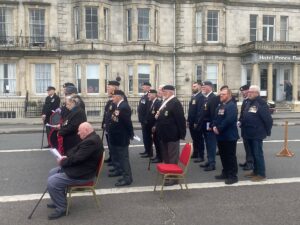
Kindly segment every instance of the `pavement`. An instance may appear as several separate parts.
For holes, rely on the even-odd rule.
[[[40,132],[43,130],[43,126],[41,118],[4,118],[0,120],[0,134],[10,134],[27,133],[32,132],[30,133]],[[276,112],[272,115],[274,122],[273,122],[274,126],[283,126],[285,123],[285,121],[288,121],[288,125],[292,126],[296,125],[300,125],[300,112]],[[98,117],[88,117],[88,121],[94,126],[95,130],[100,131],[102,130],[101,125],[102,118]],[[133,116],[133,125],[135,130],[141,129],[140,124],[135,116]]]

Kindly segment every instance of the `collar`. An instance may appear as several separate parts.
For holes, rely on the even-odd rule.
[[[209,92],[209,93],[205,95],[206,94],[202,94],[207,98],[212,92],[213,91]]]
[[[117,105],[118,108],[119,106],[124,100],[121,100]]]
[[[199,90],[197,93],[193,94],[193,97],[196,97],[200,92]]]

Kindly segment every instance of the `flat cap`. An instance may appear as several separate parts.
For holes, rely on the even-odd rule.
[[[115,80],[110,80],[112,81],[108,81],[108,85],[118,86],[121,84],[119,82]]]
[[[150,86],[151,88],[151,83],[149,82],[145,82],[141,85],[146,86]]]
[[[241,86],[239,90],[242,91],[249,90],[249,85],[245,85]]]
[[[74,86],[67,86],[65,90],[65,95],[78,94],[77,88]]]
[[[211,86],[212,88],[213,84],[211,81],[210,81],[207,80],[202,82],[202,86],[206,86],[204,85]]]
[[[55,87],[51,86],[48,86],[47,91],[54,90],[56,90]]]
[[[157,94],[157,90],[154,89],[150,89],[148,93],[153,93]]]
[[[119,90],[115,90],[113,93],[113,95],[119,95],[124,97],[125,95],[125,93],[123,91]]]
[[[164,90],[169,90],[174,91],[175,89],[176,88],[172,85],[166,85],[161,89]]]

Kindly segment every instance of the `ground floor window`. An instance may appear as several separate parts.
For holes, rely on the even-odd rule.
[[[35,79],[36,89],[36,93],[45,93],[47,89],[48,86],[51,86],[51,64],[35,64]]]
[[[75,64],[75,70],[76,80],[76,84],[78,91],[78,93],[81,93],[81,65],[79,64]]]
[[[143,93],[142,88],[142,84],[145,82],[150,82],[150,65],[146,64],[141,64],[139,65],[138,66],[138,89],[139,87],[138,91],[139,93]]]
[[[86,69],[87,87],[87,93],[99,93],[99,79],[100,75],[99,70],[99,65],[97,64],[88,64],[86,65]]]
[[[5,95],[9,94],[14,95],[16,92],[16,65],[14,64],[0,64],[0,93],[1,95]]]
[[[217,91],[217,87],[218,73],[218,65],[216,64],[208,64],[207,67],[207,77],[206,79],[212,82],[214,87],[214,91]]]

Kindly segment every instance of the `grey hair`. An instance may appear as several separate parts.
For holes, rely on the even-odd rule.
[[[81,102],[81,97],[80,99],[79,95],[70,95],[72,96],[68,96],[66,97],[67,101],[73,102],[75,105],[76,106],[80,106]]]
[[[259,93],[260,93],[260,87],[257,85],[251,85],[249,89],[251,89]]]

